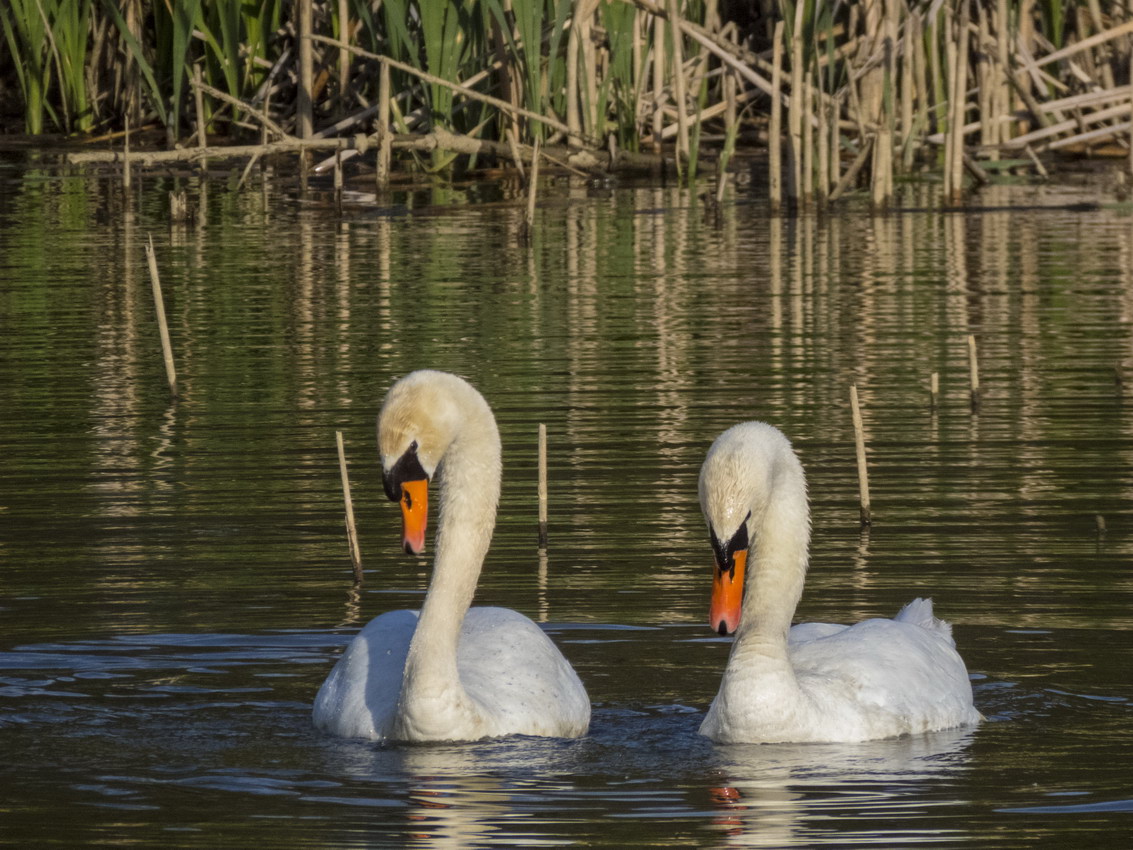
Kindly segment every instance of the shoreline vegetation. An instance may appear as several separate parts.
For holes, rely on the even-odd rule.
[[[245,174],[267,155],[294,154],[305,176],[310,165],[333,167],[338,187],[343,163],[354,158],[382,190],[404,175],[452,177],[494,163],[530,173],[533,163],[588,175],[618,171],[674,174],[689,185],[711,172],[721,198],[730,165],[738,154],[765,153],[772,210],[823,207],[851,192],[866,194],[875,209],[890,205],[896,181],[914,178],[940,181],[942,204],[960,203],[969,187],[999,179],[1042,178],[1065,157],[1113,158],[1122,188],[1133,171],[1133,0],[991,0],[805,0],[255,0],[236,2],[129,0],[9,0],[0,7],[0,118],[7,133],[62,134],[87,149],[68,152],[69,163],[119,163],[127,181],[132,168],[168,168],[171,163],[245,158]]]

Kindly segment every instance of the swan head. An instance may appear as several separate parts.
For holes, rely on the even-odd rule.
[[[777,428],[762,422],[747,422],[729,428],[714,441],[701,468],[698,487],[700,504],[708,529],[714,558],[713,587],[709,615],[710,627],[720,635],[732,634],[739,626],[743,605],[750,552],[758,542],[758,532],[763,526],[774,493],[788,471],[797,467],[801,481],[801,468],[788,440]]]
[[[462,416],[452,396],[461,391],[476,393],[464,380],[451,374],[429,370],[418,370],[397,381],[388,392],[378,417],[378,448],[383,471],[384,490],[390,501],[400,501],[403,521],[402,546],[408,554],[421,554],[424,550],[428,508],[428,485],[458,431]]]

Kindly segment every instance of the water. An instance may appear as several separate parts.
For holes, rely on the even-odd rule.
[[[971,215],[942,214],[914,194],[901,214],[768,221],[760,202],[740,193],[716,222],[678,189],[562,186],[547,196],[530,249],[517,242],[521,206],[437,191],[405,193],[383,210],[300,194],[279,178],[244,192],[182,178],[199,208],[193,224],[170,226],[164,210],[173,179],[148,180],[128,206],[112,180],[0,162],[0,846],[136,843],[172,847],[222,846],[745,845],[1124,846],[1133,835],[1130,533],[1133,442],[1120,374],[1133,356],[1133,220],[1124,209],[1070,207],[1100,198],[1096,186],[994,188]],[[378,612],[420,604],[429,563],[399,554],[396,508],[383,500],[372,426],[383,392],[396,377],[424,365],[463,373],[484,392],[500,420],[506,468],[500,518],[477,601],[516,608],[541,622],[578,670],[595,704],[591,735],[578,741],[516,739],[460,745],[386,746],[327,738],[310,726],[311,699],[351,633]],[[716,746],[695,734],[729,648],[706,628],[710,554],[696,501],[696,471],[714,435],[748,417],[774,422],[792,438],[808,470],[815,531],[810,576],[797,619],[845,622],[892,613],[915,595],[931,595],[954,628],[987,723],[978,729],[852,746]],[[183,398],[167,399],[142,244],[152,234],[161,267]],[[363,592],[352,595],[333,431],[344,431],[367,575]],[[861,534],[847,387],[858,383],[869,440],[874,527]],[[535,549],[537,423],[549,428],[551,546],[543,559]],[[979,339],[983,393],[978,413],[969,410],[966,336]],[[942,401],[930,411],[926,386],[940,372]]]

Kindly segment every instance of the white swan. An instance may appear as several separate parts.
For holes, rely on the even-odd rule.
[[[421,370],[404,377],[389,390],[378,419],[378,439],[386,496],[402,502],[403,544],[407,552],[423,551],[428,482],[440,466],[443,473],[435,559],[431,581],[421,611],[392,611],[375,618],[360,631],[323,684],[314,702],[314,722],[319,728],[342,737],[408,741],[472,740],[516,734],[575,737],[585,734],[590,718],[589,698],[574,670],[542,630],[528,618],[510,609],[470,606],[492,533],[500,490],[501,446],[495,419],[481,394],[461,378],[442,372]]]
[[[954,646],[950,625],[933,617],[931,600],[916,599],[892,619],[871,619],[849,626],[814,623],[790,625],[802,592],[808,560],[809,516],[804,470],[785,435],[762,422],[747,422],[728,429],[712,444],[700,472],[699,495],[716,560],[709,624],[721,634],[737,632],[720,686],[699,731],[717,742],[854,742],[957,727],[980,722],[965,665]]]

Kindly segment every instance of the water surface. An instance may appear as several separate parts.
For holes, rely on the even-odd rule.
[[[967,215],[934,210],[928,190],[894,214],[768,219],[758,198],[733,195],[717,221],[680,189],[559,185],[540,210],[532,245],[518,242],[521,205],[418,192],[344,205],[276,179],[239,193],[221,181],[183,180],[198,208],[192,224],[169,225],[166,209],[173,178],[147,179],[131,198],[102,176],[43,170],[0,159],[0,484],[0,845],[138,843],[175,847],[260,842],[266,846],[735,845],[1124,846],[1133,833],[1128,764],[1133,757],[1133,574],[1129,571],[1133,443],[1122,376],[1133,355],[1133,219],[1120,209],[1071,207],[1099,198],[1096,188],[996,187]],[[540,621],[579,671],[595,706],[591,735],[578,741],[518,739],[457,745],[387,746],[328,738],[310,726],[311,699],[352,632],[381,611],[420,604],[429,563],[399,553],[396,508],[383,500],[372,423],[388,384],[420,366],[458,371],[482,390],[500,419],[506,471],[498,527],[476,599],[515,608]],[[696,501],[696,474],[708,444],[723,428],[750,417],[770,421],[790,435],[809,473],[814,529],[811,572],[797,619],[843,622],[892,614],[913,596],[930,595],[953,626],[987,722],[980,728],[853,746],[716,746],[696,734],[729,648],[705,626],[711,556]],[[152,235],[161,267],[182,395],[171,403],[164,381],[142,244]],[[344,431],[367,575],[361,593],[351,593],[333,432]],[[874,526],[860,532],[848,388],[858,384],[869,443]],[[550,548],[536,552],[536,430],[542,421],[550,432]],[[978,338],[983,389],[977,413],[969,405],[967,335]],[[940,373],[941,401],[929,409],[930,373]]]

